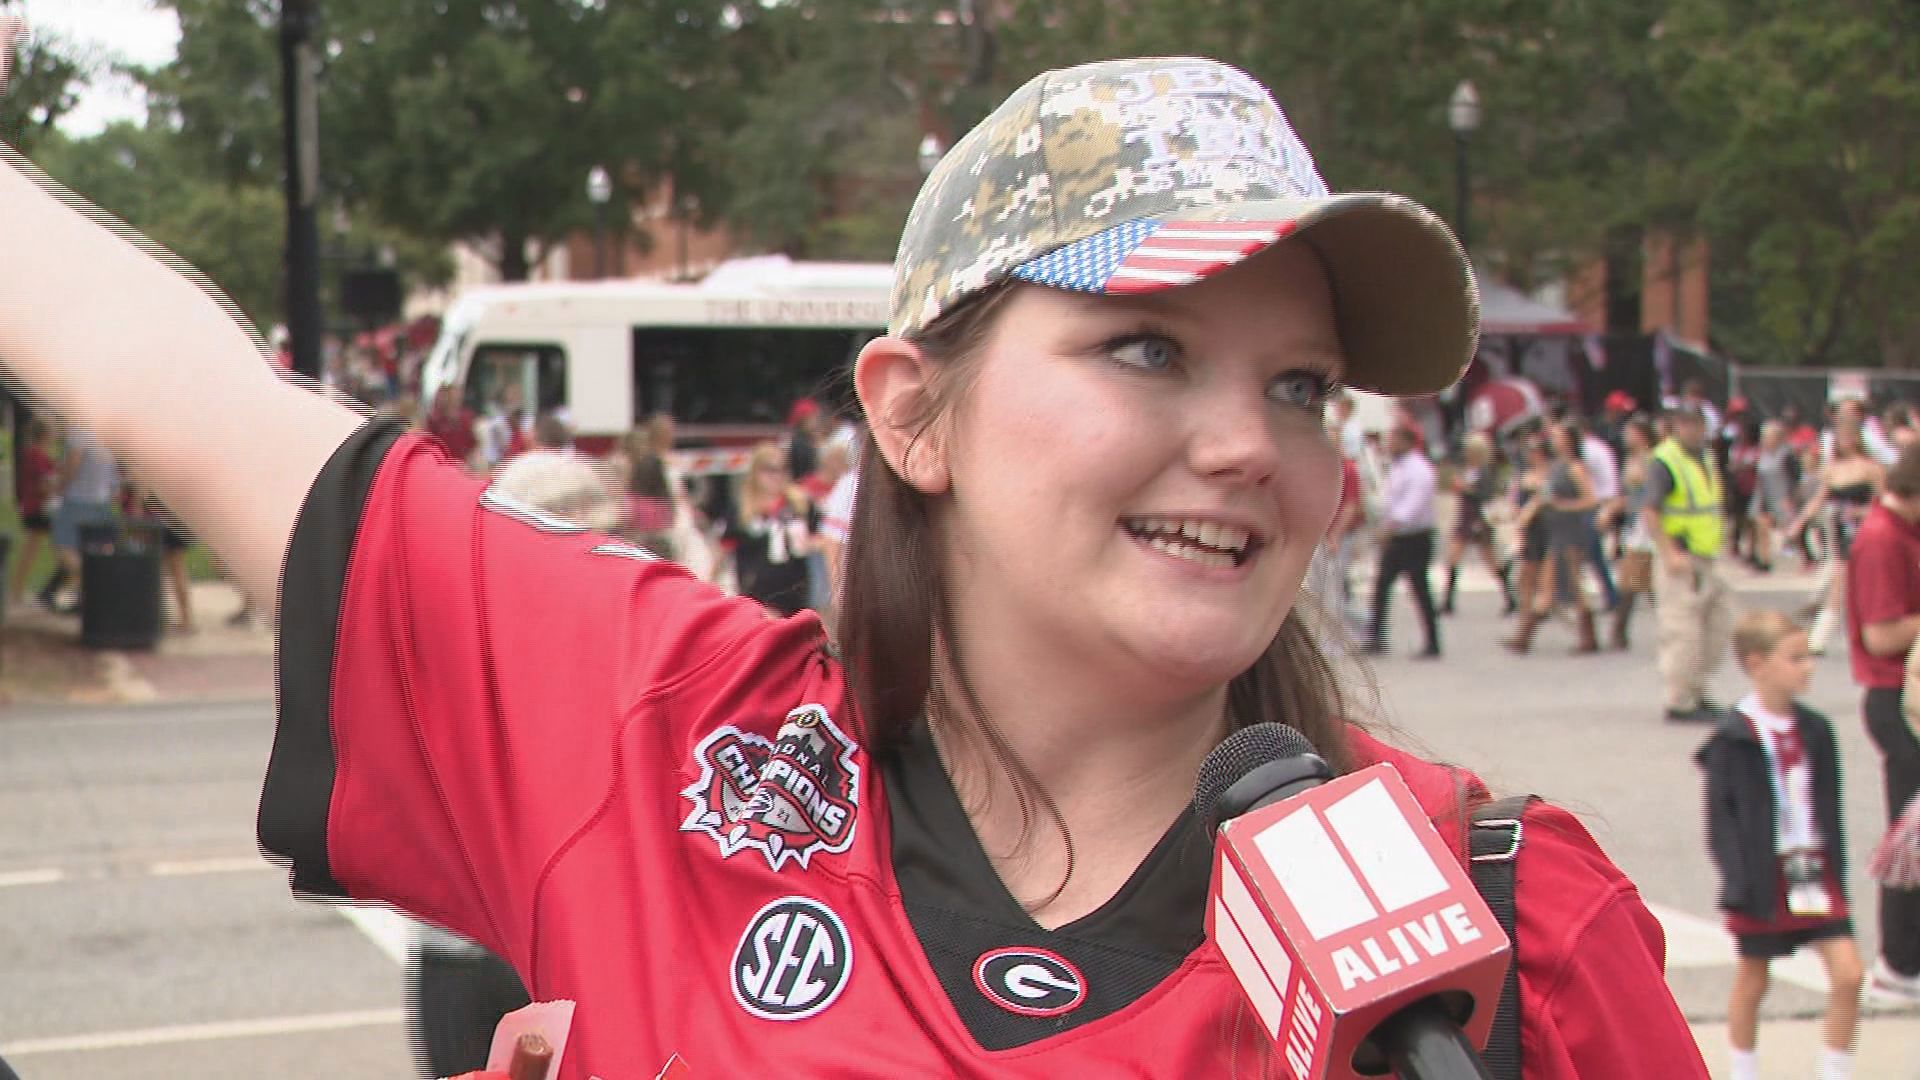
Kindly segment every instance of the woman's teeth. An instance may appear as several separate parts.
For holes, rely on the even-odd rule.
[[[1146,541],[1155,549],[1169,555],[1191,561],[1206,567],[1224,569],[1231,568],[1237,565],[1237,560],[1233,555],[1203,548],[1187,543],[1169,540],[1164,537],[1154,537]]]
[[[1124,524],[1131,533],[1159,551],[1209,567],[1230,568],[1245,560],[1252,536],[1245,530],[1232,525],[1187,519],[1141,518],[1127,520]]]

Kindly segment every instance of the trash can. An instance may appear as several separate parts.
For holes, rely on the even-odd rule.
[[[81,560],[80,605],[82,645],[93,648],[128,650],[153,650],[158,644],[163,624],[161,593],[161,533],[157,526],[139,523],[83,524],[78,533]]]

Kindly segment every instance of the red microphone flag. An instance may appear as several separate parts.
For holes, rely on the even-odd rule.
[[[1362,1080],[1354,1064],[1355,1051],[1376,1026],[1403,1007],[1436,994],[1472,1008],[1462,1025],[1473,1045],[1484,1049],[1510,954],[1509,941],[1455,856],[1449,851],[1393,766],[1379,763],[1229,821],[1220,829],[1207,922],[1208,934],[1228,962],[1295,1080]]]

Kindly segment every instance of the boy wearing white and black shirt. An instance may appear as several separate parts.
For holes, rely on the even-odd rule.
[[[1819,951],[1831,980],[1819,1080],[1846,1080],[1850,1077],[1862,972],[1843,886],[1845,855],[1840,813],[1838,755],[1829,719],[1797,702],[1812,673],[1806,633],[1779,611],[1753,611],[1740,618],[1734,633],[1735,654],[1755,688],[1722,718],[1695,758],[1705,773],[1707,828],[1710,850],[1722,881],[1719,904],[1737,944],[1737,969],[1727,1012],[1732,1080],[1758,1080],[1756,1044],[1758,1007],[1766,991],[1770,962],[1807,945]]]

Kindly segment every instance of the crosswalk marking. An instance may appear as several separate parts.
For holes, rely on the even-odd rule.
[[[0,870],[0,888],[40,886],[70,882],[91,881],[136,877],[184,877],[220,874],[269,872],[277,869],[257,855],[174,860],[160,860],[139,864],[109,860],[93,860],[71,865]]]
[[[404,966],[408,960],[413,924],[409,918],[389,908],[343,904],[333,905],[338,913],[358,929],[395,963]]]
[[[329,1031],[402,1024],[404,1017],[400,1008],[381,1009],[178,1025],[22,1040],[0,1046],[0,1054],[11,1060],[37,1055],[147,1047],[170,1044]]]
[[[0,872],[0,888],[50,884],[62,881],[67,878],[66,872],[59,868],[38,868],[24,870]]]
[[[248,856],[222,857],[186,860],[159,861],[148,864],[147,871],[150,875],[163,877],[226,873],[272,871],[278,869],[257,854]]]

